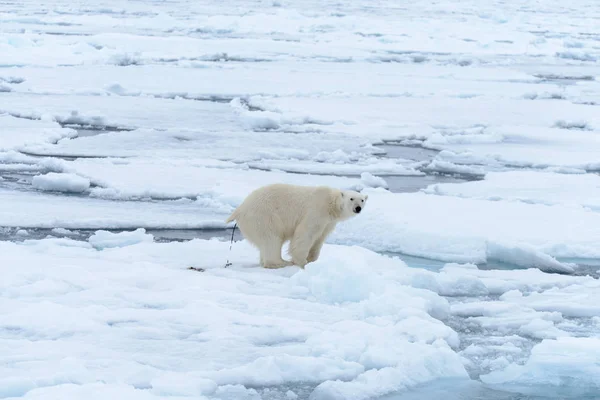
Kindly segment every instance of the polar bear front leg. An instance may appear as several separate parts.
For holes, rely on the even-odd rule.
[[[296,229],[290,243],[289,249],[293,264],[303,268],[308,262],[309,253],[323,232],[323,227],[318,224],[318,222],[313,221],[309,218],[305,218]]]
[[[316,261],[319,258],[322,247],[326,239],[335,227],[336,223],[332,223],[326,227],[324,231],[315,242],[309,251],[307,259],[308,263]]]
[[[325,238],[322,235],[315,243],[309,251],[307,258],[307,263],[313,262],[317,260],[320,254],[320,252],[324,243]]]

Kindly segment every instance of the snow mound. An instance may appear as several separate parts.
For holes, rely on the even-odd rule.
[[[101,249],[110,248],[130,246],[135,244],[147,242],[153,242],[154,239],[152,234],[146,234],[146,230],[142,228],[138,228],[137,230],[129,232],[126,231],[117,233],[101,230],[96,231],[88,240],[91,245],[95,248],[101,250]]]
[[[38,190],[47,191],[54,191],[72,193],[81,193],[89,189],[90,185],[90,180],[88,179],[72,173],[57,173],[51,172],[44,175],[38,175],[33,177],[32,182],[32,186]]]
[[[482,382],[506,390],[534,396],[546,395],[559,397],[565,395],[571,398],[583,398],[587,396],[597,396],[600,391],[600,342],[600,338],[574,338],[567,337],[554,340],[544,340],[533,348],[530,359],[523,365],[511,364],[506,369],[481,376]]]

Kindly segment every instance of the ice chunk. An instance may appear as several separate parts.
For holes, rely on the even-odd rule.
[[[315,161],[322,162],[342,164],[349,163],[353,161],[351,156],[340,149],[333,152],[319,152],[315,157]]]
[[[134,231],[129,232],[125,231],[117,233],[101,230],[96,231],[88,240],[93,247],[97,249],[101,249],[119,247],[123,247],[145,242],[151,242],[154,240],[153,235],[147,234],[145,228],[139,228]]]
[[[533,320],[527,324],[520,327],[520,333],[524,335],[539,339],[554,339],[559,337],[570,336],[567,332],[557,328],[552,321],[545,320],[538,318]]]
[[[457,164],[447,161],[441,160],[433,160],[427,165],[423,169],[423,170],[449,174],[458,174],[472,176],[478,176],[480,177],[485,175],[484,169],[478,166],[465,165]]]
[[[64,228],[53,228],[52,231],[52,233],[60,235],[72,235],[76,234],[72,231]]]
[[[553,257],[538,250],[533,246],[522,243],[503,244],[498,242],[489,241],[487,245],[487,256],[489,260],[495,260],[528,268],[535,267],[547,272],[574,273],[574,264],[560,262]]]
[[[38,190],[49,191],[69,192],[74,193],[80,193],[89,189],[90,185],[90,180],[88,179],[72,173],[57,173],[51,172],[44,175],[37,175],[32,178],[32,186]]]
[[[279,114],[269,111],[247,111],[242,114],[242,120],[245,125],[249,128],[255,130],[274,130],[279,128],[281,124],[281,117]]]
[[[368,172],[364,172],[362,173],[361,174],[361,182],[367,186],[368,187],[378,188],[379,187],[388,189],[388,185],[387,183],[383,178],[375,176],[372,174]]]

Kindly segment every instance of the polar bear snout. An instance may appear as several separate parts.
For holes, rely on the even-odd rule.
[[[354,212],[358,214],[359,213],[360,213],[362,209],[361,206],[356,206],[354,210]]]

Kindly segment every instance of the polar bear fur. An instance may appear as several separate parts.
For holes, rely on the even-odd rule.
[[[292,265],[296,265],[303,268],[307,263],[317,260],[326,237],[334,230],[337,223],[348,219],[358,214],[365,206],[368,196],[354,191],[344,191],[324,186],[313,187],[282,184],[271,184],[253,191],[225,222],[236,221],[244,237],[260,250],[260,264],[266,268],[278,268]],[[290,240],[289,253],[293,259],[289,262],[281,257],[282,245]]]

